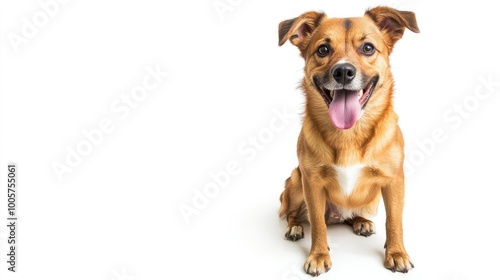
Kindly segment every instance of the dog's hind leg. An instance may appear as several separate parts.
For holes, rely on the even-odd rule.
[[[358,216],[351,219],[346,220],[345,222],[353,227],[354,233],[358,235],[361,235],[367,237],[375,233],[375,226],[373,222],[363,217],[359,216]]]
[[[307,214],[307,209],[305,204],[303,190],[302,191],[301,175],[300,170],[297,168],[292,171],[291,176],[285,181],[285,189],[280,196],[281,206],[279,214],[281,218],[287,219],[288,225],[284,236],[289,240],[295,241],[304,237],[304,232],[302,224],[303,223],[308,221]]]

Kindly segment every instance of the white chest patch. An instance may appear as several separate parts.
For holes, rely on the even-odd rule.
[[[361,171],[365,166],[364,164],[356,164],[358,165],[344,166],[333,166],[337,173],[337,179],[340,186],[344,194],[348,196],[352,193],[355,188],[359,178]]]

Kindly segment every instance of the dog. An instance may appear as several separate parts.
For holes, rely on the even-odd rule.
[[[288,41],[297,47],[305,61],[304,76],[301,86],[305,96],[305,108],[301,130],[297,143],[298,167],[294,169],[285,183],[285,188],[280,197],[281,205],[279,216],[288,221],[285,238],[295,241],[304,237],[303,223],[310,222],[312,245],[304,266],[306,273],[317,276],[328,271],[332,267],[326,235],[327,224],[346,223],[352,226],[355,234],[369,236],[375,232],[374,223],[367,218],[376,214],[381,196],[386,210],[386,237],[384,266],[394,272],[408,272],[414,266],[405,248],[403,241],[402,215],[404,200],[404,142],[392,101],[394,84],[390,68],[389,57],[396,42],[403,37],[405,29],[419,34],[415,13],[380,6],[366,11],[362,17],[348,18],[328,18],[325,13],[310,11],[292,19],[282,21],[279,25],[279,47]]]

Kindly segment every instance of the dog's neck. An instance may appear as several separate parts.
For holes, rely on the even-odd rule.
[[[386,138],[387,144],[396,131],[397,126],[392,128],[381,127],[388,123],[397,123],[398,118],[393,109],[392,96],[387,97],[387,103],[374,110],[365,113],[350,130],[340,130],[334,127],[328,118],[314,118],[318,114],[313,114],[311,110],[317,110],[325,105],[323,100],[316,98],[312,98],[306,94],[306,102],[303,122],[308,122],[309,127],[314,127],[314,131],[318,132],[326,145],[332,149],[336,159],[333,161],[345,161],[350,162],[349,158],[358,157],[352,154],[362,152],[359,157],[364,157],[364,155],[375,153],[379,149],[385,146],[386,143],[379,141]],[[387,88],[387,92],[379,92],[379,94],[392,94],[392,85]],[[309,87],[306,92],[315,93],[313,87]],[[378,139],[378,143],[373,143],[372,139]],[[395,120],[392,122],[383,121],[390,119]],[[379,135],[382,133],[386,135]]]

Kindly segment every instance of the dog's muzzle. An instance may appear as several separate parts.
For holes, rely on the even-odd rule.
[[[352,65],[348,63],[343,63],[335,66],[332,71],[332,76],[336,83],[323,83],[319,77],[314,77],[313,80],[317,89],[320,93],[328,107],[329,116],[334,126],[338,129],[344,130],[352,128],[357,120],[361,117],[361,113],[369,100],[378,81],[378,75],[372,78],[362,86],[355,86],[356,68]]]

